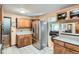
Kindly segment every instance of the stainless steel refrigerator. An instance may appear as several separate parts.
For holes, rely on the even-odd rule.
[[[33,34],[33,38],[32,42],[33,46],[37,48],[38,49],[42,49],[46,47],[47,47],[48,43],[47,36],[48,31],[47,33],[47,22],[43,21],[35,20],[35,22],[34,20],[32,24]]]

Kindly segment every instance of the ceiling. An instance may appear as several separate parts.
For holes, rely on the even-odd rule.
[[[37,16],[42,15],[47,13],[52,12],[59,9],[68,7],[72,5],[73,4],[5,4],[3,5],[2,5],[5,12],[11,13],[24,16]]]

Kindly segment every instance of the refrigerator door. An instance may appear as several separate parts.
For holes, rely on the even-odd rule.
[[[42,49],[46,47],[47,47],[47,23],[45,21],[41,21],[40,24],[39,28],[41,28],[40,31],[39,37],[41,38],[39,38],[40,42],[40,49]]]
[[[33,29],[34,33],[33,34],[33,38],[32,42],[33,46],[39,49],[40,49],[40,45],[39,42],[40,44],[39,35],[39,21],[34,21],[34,22],[33,26],[34,24]]]

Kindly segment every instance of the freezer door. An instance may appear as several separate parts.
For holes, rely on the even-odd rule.
[[[33,30],[34,30],[33,38],[32,42],[33,46],[39,49],[40,49],[40,45],[39,34],[39,21],[35,21],[34,24]]]
[[[45,48],[46,46],[47,48],[47,40],[48,42],[47,37],[47,23],[43,21],[42,23],[41,21],[41,49]]]

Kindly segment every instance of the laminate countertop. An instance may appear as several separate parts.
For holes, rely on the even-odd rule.
[[[69,43],[76,45],[79,45],[79,36],[73,36],[65,35],[61,35],[57,37],[52,38],[58,40]]]

